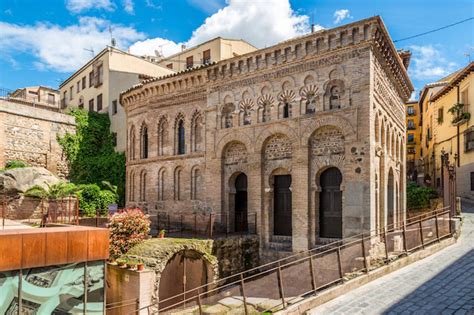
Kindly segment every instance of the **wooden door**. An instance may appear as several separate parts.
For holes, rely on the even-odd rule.
[[[292,195],[290,190],[291,182],[291,175],[275,175],[274,179],[274,229],[273,234],[275,235],[292,236]]]
[[[329,238],[342,238],[342,191],[339,189],[342,181],[342,175],[337,168],[332,167],[324,171],[320,176],[320,182],[321,188],[319,213],[320,237]]]

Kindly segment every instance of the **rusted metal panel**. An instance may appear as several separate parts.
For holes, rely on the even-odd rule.
[[[39,267],[45,265],[45,255],[46,239],[45,234],[36,233],[34,234],[24,234],[22,237],[22,266],[28,265],[29,268],[34,267]]]
[[[68,255],[67,246],[67,242],[68,232],[58,232],[54,233],[46,233],[46,252],[45,265],[56,265],[63,264],[67,263],[67,253]]]
[[[68,231],[68,263],[83,261],[87,261],[88,241],[88,231]]]
[[[109,233],[108,229],[99,229],[95,230],[89,230],[88,245],[88,260],[90,261],[103,259],[108,258],[109,254]]]
[[[11,234],[0,237],[0,271],[13,270],[20,269],[21,265],[21,257],[22,241],[20,235]]]
[[[70,263],[82,262],[96,260],[104,260],[108,258],[109,234],[108,229],[72,226],[66,226],[64,227],[53,227],[29,229],[24,229],[0,231],[0,271],[14,270]]]

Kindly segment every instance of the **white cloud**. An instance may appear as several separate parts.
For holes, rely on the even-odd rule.
[[[16,52],[29,53],[37,58],[33,64],[39,69],[49,68],[49,69],[60,72],[68,72],[75,71],[91,58],[91,54],[86,49],[93,49],[96,54],[110,43],[110,36],[108,28],[111,26],[118,47],[125,48],[132,43],[145,37],[143,33],[139,33],[135,29],[121,25],[116,24],[112,24],[108,21],[93,17],[81,17],[78,24],[63,27],[58,25],[43,23],[38,23],[34,25],[20,25],[0,22],[0,44],[4,54],[9,54]]]
[[[155,3],[155,0],[146,0],[146,6],[154,9],[161,10],[162,8],[161,4],[157,3]]]
[[[66,7],[71,13],[75,13],[76,14],[93,8],[98,9],[104,9],[110,11],[114,10],[115,9],[115,5],[108,0],[66,0]]]
[[[421,46],[413,45],[409,47],[412,51],[411,64],[409,68],[409,73],[412,78],[419,80],[439,79],[450,74],[456,69],[456,63],[448,61],[443,55],[440,50],[437,49],[431,45]]]
[[[346,19],[350,19],[354,18],[350,15],[350,11],[347,9],[339,9],[341,10],[336,10],[334,13],[334,24],[337,24],[341,22]]]
[[[124,0],[123,3],[124,10],[129,14],[134,15],[134,5],[133,0]]]
[[[156,38],[152,39],[147,39],[143,41],[139,41],[133,44],[129,49],[132,54],[141,55],[155,55],[155,50],[159,52],[165,56],[169,56],[175,53],[180,51],[181,44],[166,39],[160,38]]]
[[[210,39],[220,36],[228,38],[243,39],[260,48],[272,45],[290,38],[308,33],[310,29],[308,16],[299,14],[293,11],[288,0],[247,1],[245,0],[229,0],[226,6],[206,19],[204,23],[193,32],[191,38],[184,43],[188,46],[194,46]],[[156,45],[168,44],[162,48],[165,56],[169,53],[179,52],[180,47],[180,43],[175,43],[162,38],[157,38],[135,43],[130,49],[132,53],[145,53],[150,55],[154,55],[154,50],[159,48]],[[322,29],[321,25],[316,25],[316,30]]]

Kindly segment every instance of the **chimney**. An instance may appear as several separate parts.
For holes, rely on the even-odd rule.
[[[181,50],[184,51],[186,49],[186,45],[182,44],[181,46]]]
[[[311,33],[314,33],[315,31],[315,25],[313,22],[311,25]]]

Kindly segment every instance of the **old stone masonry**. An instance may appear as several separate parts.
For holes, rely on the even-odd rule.
[[[375,17],[336,28],[313,33],[240,56],[163,77],[146,80],[121,94],[121,101],[127,113],[127,205],[140,207],[149,213],[166,212],[176,214],[215,213],[229,232],[257,231],[262,249],[276,249],[288,253],[305,250],[334,239],[339,239],[389,226],[399,226],[405,219],[405,118],[404,103],[409,97],[413,88],[406,72],[406,63],[396,50],[380,17]]]
[[[461,236],[455,244],[429,257],[383,277],[310,311],[311,315],[324,314],[429,314],[474,314],[474,202],[463,201],[463,223]]]

